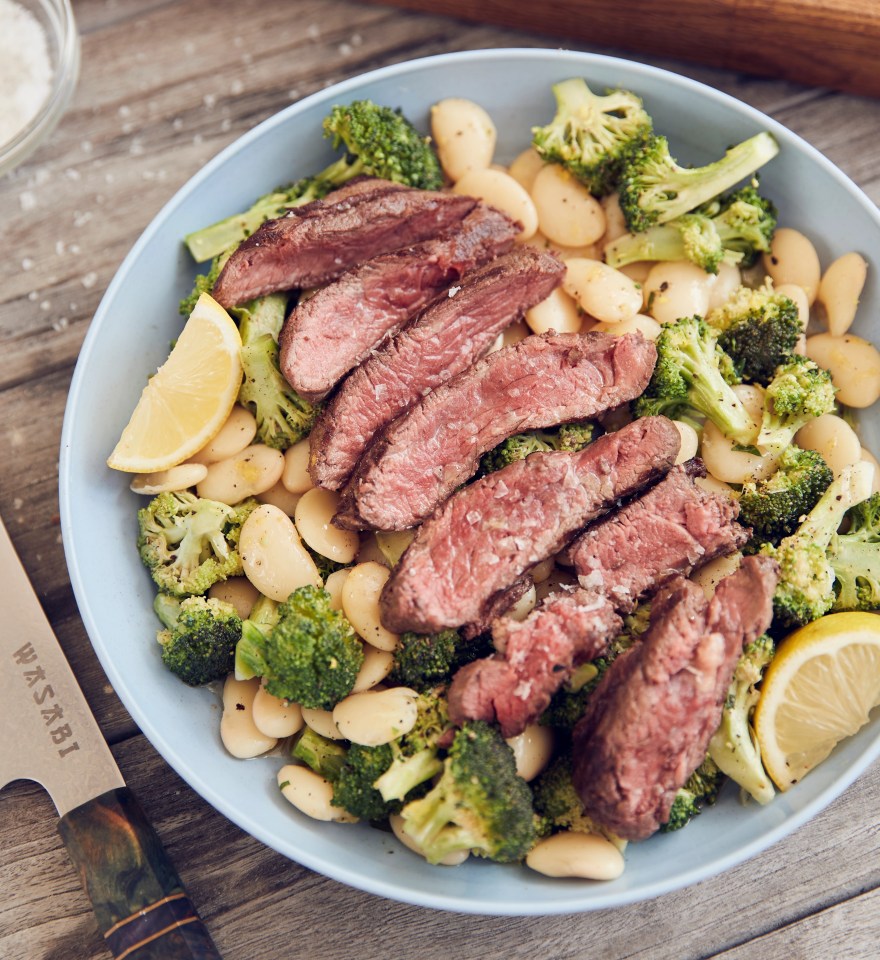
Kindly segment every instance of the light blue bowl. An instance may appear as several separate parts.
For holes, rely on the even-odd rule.
[[[552,83],[580,74],[597,88],[620,85],[641,93],[659,131],[668,134],[674,154],[682,161],[705,162],[720,155],[727,146],[766,128],[778,137],[782,150],[763,175],[764,188],[782,210],[782,223],[802,229],[815,241],[823,266],[845,251],[858,250],[870,259],[880,247],[880,214],[854,184],[813,148],[765,115],[719,92],[679,76],[631,62],[580,53],[529,49],[480,51],[440,56],[381,69],[325,90],[287,108],[228,147],[175,195],[141,236],[110,285],[87,335],[72,383],[62,434],[60,485],[62,532],[73,588],[91,641],[119,697],[160,754],[201,796],[246,831],[279,852],[327,876],[378,895],[432,907],[481,914],[556,914],[604,908],[646,899],[717,874],[764,850],[815,815],[851,783],[880,753],[880,728],[876,722],[845,743],[804,781],[766,807],[742,806],[728,785],[718,803],[681,832],[629,846],[624,876],[610,883],[551,880],[523,868],[473,860],[457,868],[433,868],[397,844],[390,835],[369,827],[318,823],[300,814],[282,799],[275,784],[278,759],[235,760],[224,752],[218,736],[219,707],[211,692],[187,688],[163,669],[156,649],[152,583],[139,561],[135,547],[135,510],[144,502],[128,490],[127,480],[104,466],[149,374],[165,359],[169,343],[182,329],[176,303],[190,289],[194,268],[180,240],[186,233],[246,207],[263,191],[324,167],[332,153],[320,133],[321,121],[332,104],[362,97],[398,107],[426,130],[429,104],[445,96],[471,97],[487,108],[499,128],[499,157],[508,161],[529,143],[531,125],[546,122],[553,113]],[[877,261],[873,261],[860,310],[861,324],[880,314]],[[865,441],[876,450],[876,424],[864,423]]]

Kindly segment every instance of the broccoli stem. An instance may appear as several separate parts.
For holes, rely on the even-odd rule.
[[[414,788],[443,770],[443,764],[433,749],[424,749],[408,757],[397,757],[386,771],[372,784],[380,793],[384,801],[401,800]]]
[[[844,468],[839,478],[832,483],[798,529],[796,535],[826,550],[842,521],[845,512],[853,506],[865,500],[871,495],[873,479],[873,466],[864,460],[850,467]]]

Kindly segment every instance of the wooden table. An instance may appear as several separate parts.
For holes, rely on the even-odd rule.
[[[880,943],[880,833],[875,812],[880,791],[880,768],[875,766],[821,815],[771,850],[720,877],[640,905],[578,916],[541,918],[485,918],[447,914],[391,902],[338,885],[277,855],[226,821],[178,779],[139,732],[103,676],[78,615],[66,571],[58,522],[57,465],[61,420],[77,353],[100,297],[132,243],[167,199],[218,150],[270,114],[323,86],[387,63],[451,50],[524,45],[555,46],[554,40],[337,0],[79,0],[74,4],[83,40],[83,70],[75,101],[51,140],[22,168],[0,182],[0,511],[126,778],[144,803],[225,957],[243,960],[286,958],[575,958],[750,958],[877,957]],[[0,809],[0,955],[7,960],[92,960],[107,956],[76,877],[56,834],[54,807],[39,787],[19,781],[3,791]],[[880,101],[662,61],[755,105],[806,137],[880,202]]]

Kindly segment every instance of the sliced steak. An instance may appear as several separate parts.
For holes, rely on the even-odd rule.
[[[280,366],[286,378],[299,393],[311,400],[322,399],[347,373],[397,331],[431,300],[470,270],[512,247],[517,227],[506,215],[481,203],[447,234],[373,258],[350,270],[296,307],[288,318],[280,336]]]
[[[225,307],[234,306],[273,292],[315,286],[335,278],[354,265],[375,256],[422,241],[446,231],[465,217],[477,202],[474,198],[452,194],[406,188],[388,181],[374,180],[371,188],[360,183],[355,188],[291,210],[285,216],[265,222],[233,252],[214,285],[213,296]]]
[[[622,497],[629,496],[669,471],[679,450],[680,437],[672,422],[662,416],[639,419],[574,453],[561,451],[539,452],[487,476],[458,491],[421,527],[386,584],[381,597],[383,623],[391,630],[430,633],[482,619],[488,600],[538,563],[563,548],[577,531],[615,504]]]
[[[560,684],[578,664],[599,656],[605,649],[609,640],[621,629],[622,623],[608,599],[582,589],[553,595],[521,622],[499,617],[492,625],[492,634],[499,655],[467,664],[456,673],[448,693],[450,721],[457,724],[476,719],[498,723],[505,738],[516,736],[545,710]]]
[[[411,527],[428,517],[450,494],[476,472],[480,456],[508,436],[524,430],[593,417],[637,397],[648,385],[657,356],[654,344],[637,333],[620,336],[598,333],[557,335],[552,333],[528,338],[488,356],[430,393],[406,414],[390,424],[361,458],[334,522],[350,529],[401,529]]]
[[[575,568],[582,586],[610,597],[616,609],[623,612],[631,611],[640,599],[677,574],[687,575],[696,567],[717,557],[731,553],[743,546],[749,537],[749,531],[735,520],[739,512],[737,500],[706,491],[694,482],[694,476],[706,476],[702,461],[692,461],[671,470],[661,482],[619,510],[589,527],[566,551],[567,558]]]
[[[651,625],[638,644],[617,657],[590,698],[585,714],[574,730],[574,781],[586,809],[598,822],[627,840],[645,839],[667,821],[675,795],[706,756],[709,741],[720,721],[722,706],[743,646],[766,630],[772,618],[772,598],[778,576],[777,564],[766,557],[747,557],[738,571],[721,581],[712,600],[707,602],[699,585],[677,576],[653,599]]]
[[[523,246],[464,276],[460,286],[450,288],[448,296],[440,296],[396,336],[350,374],[317,421],[311,435],[311,476],[316,485],[337,490],[347,481],[364,450],[383,427],[403,413],[430,391],[465,369],[482,357],[502,330],[551,293],[565,274],[564,264],[552,254]],[[478,215],[474,210],[464,224]]]
[[[486,601],[481,618],[473,622],[465,624],[458,631],[464,639],[469,641],[491,630],[492,622],[512,608],[533,586],[534,582],[530,574],[524,574],[508,587],[498,592]]]

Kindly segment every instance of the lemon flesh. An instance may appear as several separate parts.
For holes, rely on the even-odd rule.
[[[237,398],[242,376],[240,356],[241,342],[237,326],[227,312],[209,294],[202,294],[186,323],[168,358],[146,385],[134,411],[107,463],[112,469],[136,473],[150,473],[165,470],[182,462],[202,448],[217,434],[227,418]]]

